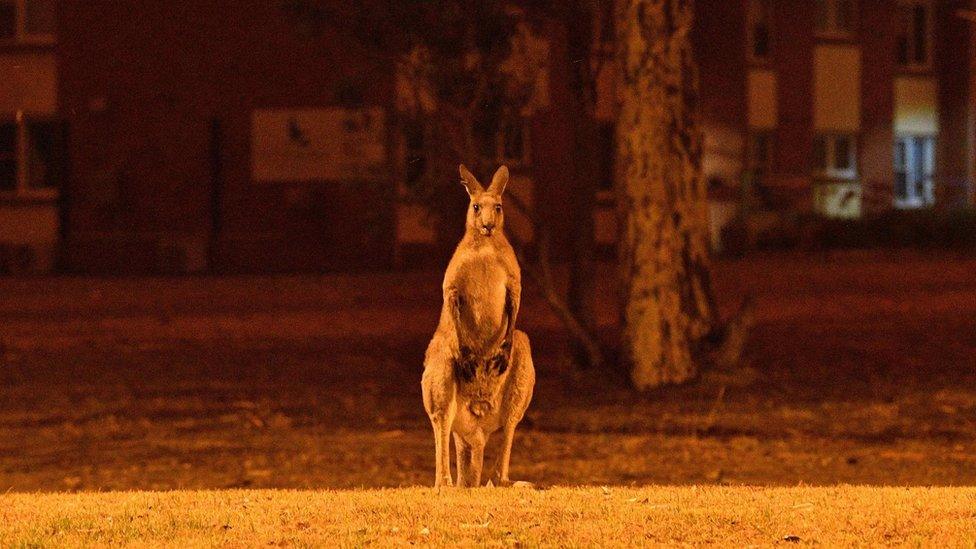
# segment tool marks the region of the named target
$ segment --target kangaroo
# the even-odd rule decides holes
[[[491,434],[501,429],[504,439],[492,479],[499,486],[528,485],[509,481],[509,463],[515,429],[531,401],[535,378],[528,335],[515,328],[521,297],[521,272],[513,250],[503,232],[504,220],[502,196],[509,179],[508,169],[503,165],[496,171],[488,188],[484,188],[462,164],[459,168],[462,181],[470,197],[465,233],[447,267],[442,287],[443,301],[439,324],[426,351],[422,381],[423,402],[434,431],[435,445],[435,486],[451,486],[450,438],[453,433],[457,456],[457,486],[480,486],[485,447]]]

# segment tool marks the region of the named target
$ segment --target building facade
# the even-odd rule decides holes
[[[398,91],[396,68],[359,48],[338,27],[306,32],[286,3],[261,0],[200,0],[178,3],[143,0],[0,0],[0,270],[54,270],[119,273],[276,271],[387,268],[418,261],[433,264],[442,259],[427,252],[438,239],[423,208],[407,200],[405,187],[419,150],[397,117]],[[730,197],[749,196],[759,209],[853,218],[895,208],[959,207],[973,204],[976,24],[964,17],[972,0],[698,0],[694,42],[701,68],[706,175],[712,193],[715,230],[736,209]],[[573,153],[568,112],[571,61],[559,26],[546,24],[542,41],[548,60],[540,80],[542,102],[517,125],[500,129],[490,152],[514,169],[510,187],[550,227],[555,250],[564,249],[573,220],[568,218]],[[611,40],[596,45],[603,180],[594,214],[598,242],[611,248],[616,238],[611,187],[615,83]],[[513,212],[509,227],[520,240],[533,240],[532,225]]]
[[[738,2],[700,4],[699,40],[709,153],[706,170],[715,180],[750,182],[766,207],[811,210],[827,216],[855,218],[878,210],[961,206],[972,203],[974,117],[973,24],[963,16],[973,7],[970,1],[932,0],[749,0]],[[723,43],[701,35],[738,35],[737,39]]]
[[[0,0],[0,270],[49,270],[54,267],[57,249],[62,240],[59,202],[59,187],[63,179],[61,153],[64,149],[57,96],[56,9],[54,1]]]

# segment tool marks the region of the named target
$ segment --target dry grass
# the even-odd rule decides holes
[[[976,488],[877,488],[841,486],[825,488],[680,487],[618,488],[557,488],[544,491],[482,489],[475,491],[419,489],[314,492],[251,490],[147,493],[139,492],[0,496],[0,546],[252,546],[277,545],[322,546],[402,545],[416,543],[440,546],[475,545],[609,546],[661,544],[716,544],[729,545],[795,543],[835,546],[898,544],[934,546],[973,546],[976,529]]]

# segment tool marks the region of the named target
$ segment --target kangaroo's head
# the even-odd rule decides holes
[[[490,238],[494,233],[502,231],[504,224],[504,213],[502,203],[502,196],[509,179],[509,172],[507,167],[503,165],[495,173],[490,184],[486,190],[462,163],[459,167],[462,183],[466,188],[471,201],[467,213],[466,231]]]

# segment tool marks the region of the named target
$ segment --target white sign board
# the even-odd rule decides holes
[[[261,182],[315,181],[328,180],[382,179],[387,169],[386,136],[383,110],[379,108],[350,109],[342,108],[318,108],[293,110],[258,110],[253,112],[251,134],[252,179]]]

